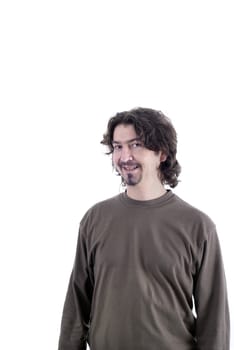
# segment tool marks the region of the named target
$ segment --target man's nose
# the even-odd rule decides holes
[[[121,151],[121,161],[126,162],[133,159],[131,149],[128,147],[123,147]]]

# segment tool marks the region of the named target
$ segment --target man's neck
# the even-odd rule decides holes
[[[155,189],[149,188],[142,188],[139,186],[127,186],[127,193],[128,197],[129,197],[136,200],[142,200],[142,201],[155,199],[160,197],[166,193],[166,190],[163,185],[160,184],[160,185],[154,188]]]

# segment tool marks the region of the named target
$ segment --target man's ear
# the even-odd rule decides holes
[[[163,151],[160,151],[161,155],[160,153],[160,162],[165,162],[167,158],[166,152],[165,154]]]

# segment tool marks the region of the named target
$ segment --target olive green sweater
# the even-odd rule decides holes
[[[214,224],[208,216],[182,200],[170,190],[165,195],[154,200],[140,201],[130,199],[125,192],[95,205],[84,215],[80,225],[76,255],[64,307],[59,344],[59,350],[85,350],[88,341],[91,350],[229,350],[229,314],[225,278],[220,247]],[[192,311],[194,299],[196,314]]]

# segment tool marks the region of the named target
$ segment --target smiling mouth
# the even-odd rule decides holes
[[[133,171],[139,167],[136,165],[134,166],[122,166],[121,168],[126,171]]]

